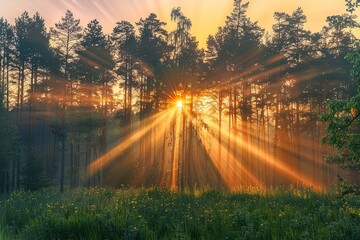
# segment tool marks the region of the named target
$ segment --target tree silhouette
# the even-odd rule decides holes
[[[300,7],[291,13],[275,12],[272,33],[265,33],[256,21],[252,21],[247,14],[250,3],[240,0],[233,0],[233,8],[216,33],[208,37],[206,49],[200,49],[196,37],[191,34],[192,22],[179,7],[173,8],[169,15],[175,27],[167,33],[164,23],[153,12],[133,25],[127,21],[118,21],[110,35],[104,34],[101,24],[94,19],[83,30],[78,19],[69,11],[47,32],[44,19],[37,13],[31,17],[26,11],[20,15],[13,26],[0,17],[0,88],[3,122],[13,130],[12,114],[16,115],[16,122],[25,151],[18,157],[20,146],[0,145],[5,152],[13,152],[12,156],[1,155],[1,191],[27,185],[20,180],[42,171],[53,183],[60,182],[60,192],[67,186],[118,184],[123,181],[130,184],[168,186],[191,189],[197,184],[231,188],[256,184],[263,185],[299,184],[306,178],[308,183],[329,183],[333,179],[334,167],[324,166],[321,157],[329,151],[318,143],[326,127],[319,117],[322,113],[331,125],[324,141],[336,147],[339,154],[329,160],[340,161],[348,166],[357,166],[357,83],[348,78],[353,70],[353,80],[357,79],[358,40],[354,34],[359,25],[353,14],[359,1],[346,1],[349,13],[329,16],[326,24],[321,31],[313,33],[306,29],[306,16]],[[108,165],[107,153],[131,140],[136,136],[141,136]],[[167,126],[160,124],[156,116],[175,109],[176,102],[182,100],[182,104]],[[105,159],[106,164],[95,171],[90,166],[98,159]],[[104,178],[105,174],[116,175],[118,170],[129,170],[132,176],[112,176]],[[32,167],[42,164],[45,169],[38,171]]]
[[[137,63],[136,57],[137,45],[134,26],[130,23],[126,21],[117,22],[116,26],[113,30],[112,35],[113,49],[116,61],[116,73],[124,79],[124,83],[119,86],[124,87],[124,98],[123,102],[124,108],[124,113],[123,120],[125,124],[128,124],[131,120],[133,100],[133,88],[136,87],[135,78],[135,70]]]

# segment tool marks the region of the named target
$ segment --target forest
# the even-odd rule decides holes
[[[248,2],[233,0],[233,7],[225,22],[214,35],[208,36],[206,48],[200,48],[196,37],[191,34],[192,22],[177,6],[169,13],[175,27],[172,31],[165,31],[166,23],[152,13],[133,24],[124,20],[117,22],[111,33],[105,34],[99,21],[95,19],[84,25],[68,10],[55,25],[48,28],[40,13],[30,14],[24,11],[12,24],[0,17],[0,194],[20,189],[35,190],[45,187],[58,187],[60,191],[81,187],[160,187],[176,190],[210,188],[237,190],[250,187],[267,188],[274,186],[305,186],[320,191],[338,183],[338,178],[358,179],[360,143],[358,130],[359,116],[359,40],[356,33],[360,25],[354,12],[358,4],[348,0],[348,11],[340,15],[328,16],[325,25],[320,32],[311,32],[305,28],[307,17],[300,6],[291,13],[275,12],[272,31],[268,32],[247,16]],[[351,172],[328,162],[339,162]],[[350,138],[346,130],[352,131]]]

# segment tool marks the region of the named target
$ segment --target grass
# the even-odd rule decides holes
[[[36,192],[17,191],[6,197],[0,198],[0,239],[360,239],[360,198],[356,196],[351,196],[344,199],[333,193],[316,193],[306,189],[281,189],[264,192],[256,192],[246,191],[238,193],[233,193],[211,190],[193,193],[181,193],[158,189],[133,189],[119,190],[96,188],[90,189],[79,189],[60,194],[54,190],[48,189]]]

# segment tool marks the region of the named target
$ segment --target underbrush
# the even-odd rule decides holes
[[[360,196],[348,196],[344,199],[333,193],[315,193],[307,189],[280,189],[264,192],[245,191],[237,193],[232,193],[214,190],[181,193],[160,189],[132,189],[118,190],[98,188],[87,189],[83,188],[61,194],[54,190],[50,189],[34,192],[17,191],[0,200],[0,239],[134,239],[360,239]]]

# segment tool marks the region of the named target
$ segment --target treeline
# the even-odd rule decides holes
[[[319,121],[319,114],[327,112],[326,100],[336,98],[347,99],[355,93],[354,82],[349,78],[350,65],[344,57],[359,48],[359,40],[352,34],[359,25],[354,15],[347,13],[328,17],[326,26],[316,34],[305,29],[306,17],[301,7],[290,14],[279,12],[274,13],[275,23],[271,33],[265,33],[264,29],[246,15],[248,4],[240,0],[234,0],[234,6],[225,23],[213,36],[209,36],[206,50],[200,49],[196,38],[190,34],[192,23],[177,7],[172,10],[170,19],[177,24],[173,31],[167,32],[162,21],[153,13],[137,22],[135,26],[126,21],[117,22],[111,34],[104,34],[100,23],[95,19],[83,27],[70,11],[54,26],[47,31],[44,20],[38,12],[32,17],[26,11],[17,18],[13,26],[0,17],[0,95],[2,101],[0,143],[0,193],[22,187],[33,189],[51,184],[59,184],[62,192],[65,186],[134,184],[138,185],[155,184],[169,186],[173,162],[177,161],[176,186],[213,185],[232,187],[255,184],[241,169],[245,168],[257,179],[256,184],[273,185],[301,182],[299,175],[321,184],[329,183],[333,174],[330,167],[324,166],[321,156],[324,152],[320,145],[324,124]],[[147,119],[168,107],[177,99],[183,99],[188,113],[182,119],[181,152],[175,157],[176,119],[167,128],[157,133],[158,123],[138,141],[134,141],[132,150],[116,158],[121,167],[113,165],[107,170],[103,169],[89,174],[88,166],[115,146],[125,141],[128,137],[154,123]],[[204,139],[206,134],[217,143],[208,146]],[[211,150],[216,152],[217,161],[211,157]],[[124,164],[126,156],[132,159]],[[196,161],[204,162],[194,167]],[[136,179],[126,176],[136,174]],[[199,174],[190,169],[204,172]],[[292,174],[285,174],[288,168]]]

